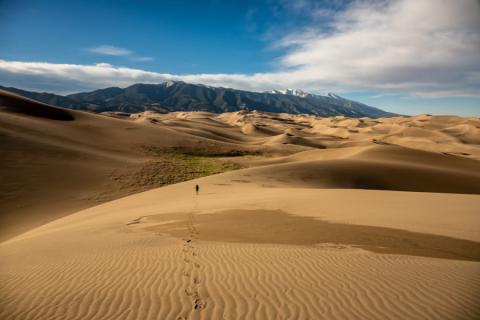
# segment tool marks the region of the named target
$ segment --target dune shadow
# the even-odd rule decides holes
[[[212,241],[275,244],[304,245],[313,245],[325,243],[341,244],[358,247],[373,252],[387,254],[397,254],[472,261],[480,261],[480,243],[472,241],[437,235],[407,231],[398,229],[327,222],[315,218],[292,215],[280,210],[228,210],[217,213],[211,214],[200,214],[196,216],[197,227],[201,235],[200,239]],[[159,233],[166,233],[176,237],[184,237],[187,231],[183,226],[187,218],[186,214],[176,213],[178,214],[164,214],[149,217],[160,223],[147,229]]]

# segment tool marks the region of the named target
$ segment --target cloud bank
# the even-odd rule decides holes
[[[391,91],[402,91],[418,95],[444,96],[459,95],[475,95],[479,93],[480,57],[480,6],[478,1],[470,0],[451,1],[447,0],[404,0],[400,1],[355,1],[345,10],[336,14],[330,25],[331,32],[325,33],[313,27],[305,31],[287,36],[280,41],[280,45],[290,47],[291,51],[281,59],[282,66],[293,68],[307,77],[314,78],[318,81],[331,81],[344,84],[348,87],[362,89],[372,88]]]
[[[286,49],[286,53],[276,61],[276,70],[267,73],[245,74],[192,74],[178,75],[154,72],[105,64],[85,65],[0,60],[0,82],[5,85],[16,85],[27,89],[46,90],[64,93],[110,86],[127,86],[136,82],[153,83],[161,82],[168,79],[258,91],[268,90],[281,87],[295,87],[315,92],[332,91],[376,91],[386,93],[400,93],[431,97],[462,96],[480,96],[480,6],[477,0],[408,0],[384,1],[354,1],[341,11],[329,13],[328,26],[318,23],[326,13],[324,8],[310,9],[313,20],[305,29],[288,34],[273,44]],[[129,55],[131,51],[111,46],[96,47],[98,53],[114,55]]]

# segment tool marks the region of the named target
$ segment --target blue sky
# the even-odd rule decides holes
[[[391,111],[404,114],[430,113],[445,114],[480,115],[480,6],[474,0],[461,0],[440,5],[436,0],[415,1],[411,0],[353,1],[332,0],[322,1],[296,0],[230,1],[65,1],[0,0],[0,85],[13,86],[30,90],[67,93],[111,86],[125,86],[138,82],[155,83],[170,79],[257,91],[293,87],[320,94],[331,92]],[[428,25],[422,23],[428,17]]]
[[[275,53],[265,49],[261,31],[248,26],[247,12],[254,12],[254,8],[259,8],[254,13],[257,25],[265,23],[260,11],[266,9],[257,6],[256,1],[204,1],[118,1],[17,1],[3,1],[0,35],[2,42],[1,54],[3,59],[29,61],[43,61],[63,63],[90,64],[104,62],[137,68],[144,68],[169,73],[246,73],[267,71],[271,60],[275,57]],[[116,56],[105,56],[94,54],[87,49],[107,45],[129,49],[135,57],[149,57],[154,60],[142,61],[135,61],[134,57]]]

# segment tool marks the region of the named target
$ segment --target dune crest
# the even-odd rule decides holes
[[[69,111],[65,109],[51,106],[34,100],[19,96],[9,92],[0,89],[0,110],[2,110],[13,113],[18,113],[26,115],[48,119],[55,120],[69,121],[74,120],[73,112]]]

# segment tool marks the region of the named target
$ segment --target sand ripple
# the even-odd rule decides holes
[[[33,245],[30,241],[22,241],[2,246],[0,319],[286,319],[342,319],[349,318],[372,319],[473,319],[479,317],[480,287],[480,263],[395,255],[382,255],[342,246],[325,245],[320,247],[258,244],[242,244],[196,241],[194,261],[199,266],[193,270],[185,265],[184,241],[145,234],[128,232],[121,237],[112,233],[82,241],[75,255],[69,254],[74,240],[53,244],[38,238]],[[193,278],[203,304],[203,308],[195,308],[196,297],[185,291],[191,287]]]

